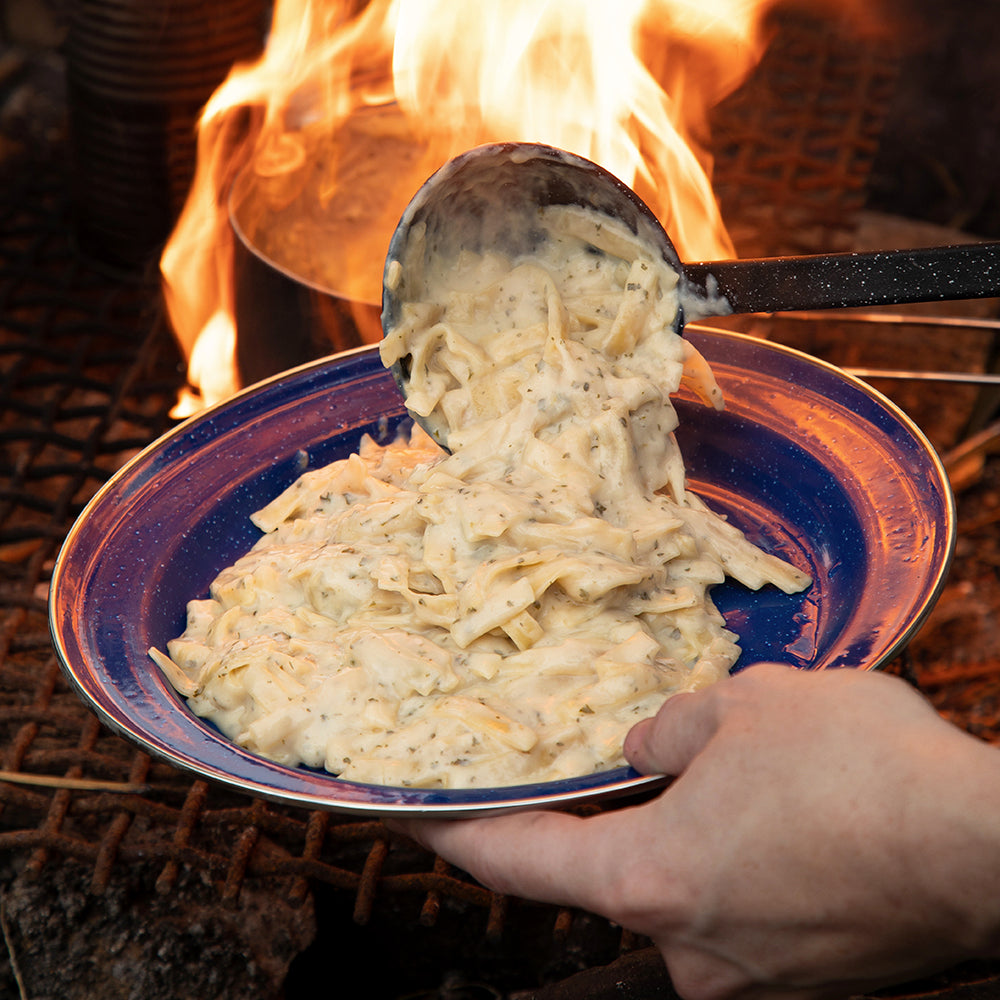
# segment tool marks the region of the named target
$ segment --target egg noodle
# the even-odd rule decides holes
[[[385,365],[409,357],[409,407],[439,428],[450,455],[420,430],[385,447],[365,436],[356,454],[305,474],[252,518],[263,534],[251,551],[217,576],[207,598],[190,601],[185,632],[151,655],[193,710],[246,749],[285,764],[324,768],[350,781],[413,787],[492,787],[571,777],[620,766],[626,730],[673,694],[713,683],[727,674],[740,649],[707,591],[728,576],[754,590],[770,583],[789,593],[809,586],[809,576],[755,546],[686,489],[684,465],[673,433],[678,421],[670,396],[686,381],[707,404],[722,408],[722,396],[704,360],[673,328],[678,305],[676,271],[645,252],[627,230],[582,209],[562,207],[543,211],[550,239],[522,258],[468,252],[427,271],[419,253],[389,264],[387,282],[418,290],[380,347]]]

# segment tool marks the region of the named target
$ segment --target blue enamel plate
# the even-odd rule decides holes
[[[256,796],[295,805],[350,813],[455,816],[568,805],[650,790],[663,780],[624,768],[559,782],[478,790],[419,790],[348,783],[324,772],[278,765],[243,750],[191,713],[146,654],[184,631],[187,601],[206,595],[210,580],[252,546],[259,534],[248,517],[307,470],[355,451],[362,432],[386,442],[406,417],[399,391],[372,347],[306,365],[262,382],[184,422],[147,448],[112,478],[79,516],[60,553],[51,584],[49,624],[68,680],[108,726],[170,764]],[[782,660],[807,670],[841,666],[877,669],[901,650],[927,616],[943,585],[955,540],[954,502],[942,464],[921,432],[900,410],[869,386],[826,364],[784,347],[729,332],[687,328],[686,334],[709,360],[728,402],[722,413],[679,395],[680,439],[692,489],[760,544],[809,572],[815,582],[807,592],[788,596],[770,587],[754,593],[732,583],[718,586],[712,596],[741,640],[743,654],[735,669],[758,660]]]

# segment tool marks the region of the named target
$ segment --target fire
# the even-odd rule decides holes
[[[173,328],[189,362],[190,391],[179,402],[174,415],[183,416],[240,388],[233,284],[234,214],[261,236],[253,246],[285,270],[351,301],[378,303],[384,254],[395,222],[420,183],[447,159],[479,143],[502,140],[538,141],[564,148],[600,163],[633,187],[658,214],[684,260],[733,257],[733,249],[710,186],[707,111],[740,84],[756,64],[767,42],[763,26],[770,0],[487,0],[478,4],[433,0],[277,0],[267,46],[256,64],[236,66],[205,107],[199,125],[198,166],[188,201],[161,259],[164,293]]]

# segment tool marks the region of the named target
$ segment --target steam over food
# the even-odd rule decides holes
[[[325,768],[351,781],[417,787],[490,787],[577,776],[621,765],[624,734],[673,694],[710,684],[726,675],[740,649],[707,592],[728,575],[754,590],[770,583],[789,593],[810,585],[806,574],[757,548],[686,489],[683,461],[672,433],[678,421],[670,396],[686,380],[710,406],[724,405],[708,366],[673,327],[678,307],[677,274],[608,218],[566,206],[545,209],[539,221],[550,237],[521,258],[466,251],[430,271],[419,252],[389,264],[387,282],[418,290],[380,347],[385,365],[409,358],[411,411],[428,417],[449,455],[422,432],[384,447],[365,437],[357,454],[305,474],[253,518],[264,534],[252,550],[215,579],[208,598],[190,601],[185,633],[152,655],[190,706],[241,746],[278,762]]]

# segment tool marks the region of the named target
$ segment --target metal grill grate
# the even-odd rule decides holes
[[[740,257],[775,256],[851,249],[858,212],[863,208],[867,181],[897,73],[897,57],[890,40],[859,42],[850,23],[786,12],[755,74],[712,114],[713,151],[716,157],[713,186]]]
[[[374,823],[270,805],[196,781],[149,758],[105,730],[63,682],[46,630],[46,587],[58,546],[85,503],[121,463],[171,425],[169,410],[184,376],[160,310],[155,278],[108,274],[74,248],[64,169],[53,160],[13,174],[0,187],[0,769],[0,877],[6,884],[0,915],[10,958],[0,949],[0,995],[17,995],[19,974],[48,968],[46,991],[76,998],[84,972],[100,996],[94,964],[84,969],[70,949],[70,928],[84,928],[97,940],[113,938],[109,914],[150,928],[128,946],[146,956],[145,998],[187,995],[293,997],[306,971],[284,977],[289,963],[318,934],[319,967],[329,969],[331,949],[341,948],[349,965],[367,964],[372,995],[389,995],[404,979],[409,993],[428,962],[463,971],[433,996],[493,996],[596,967],[645,944],[596,917],[499,897]],[[893,62],[804,23],[773,51],[759,81],[719,112],[721,196],[742,253],[813,251],[835,247],[853,225]],[[1000,656],[944,662],[930,643],[900,666],[933,695],[944,712],[990,739],[999,736]],[[954,609],[1000,565],[982,544],[955,582]],[[965,527],[993,538],[990,473],[967,508]],[[827,94],[828,116],[793,109],[790,72],[798,93],[813,86]],[[215,922],[231,936],[225,943],[176,926],[178,911],[200,927]],[[560,997],[605,995],[590,977],[576,991],[566,982]],[[942,646],[952,625],[969,623],[958,610],[938,628]],[[982,367],[987,345],[975,342],[976,365]],[[476,993],[476,975],[490,984]],[[165,962],[162,983],[153,974]]]

